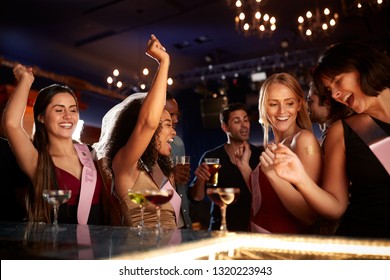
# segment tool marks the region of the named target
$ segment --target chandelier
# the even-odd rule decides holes
[[[327,35],[333,31],[338,21],[339,15],[336,13],[331,13],[330,9],[326,7],[321,12],[318,3],[316,8],[313,13],[310,10],[306,12],[305,16],[298,16],[298,29],[303,39],[307,40],[311,40],[315,37],[321,36],[322,34]]]
[[[389,2],[389,0],[342,0],[341,2],[343,11],[345,15],[349,16],[350,15],[356,15],[361,16],[365,13],[368,12],[372,12],[376,13],[379,12],[387,6]]]
[[[267,13],[263,13],[263,8],[265,0],[235,0],[235,12],[236,10],[235,22],[236,30],[245,36],[255,35],[261,37],[259,38],[271,36],[276,29],[276,18],[272,16]]]

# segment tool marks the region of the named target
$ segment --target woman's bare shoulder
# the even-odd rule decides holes
[[[318,140],[314,133],[311,131],[306,129],[302,129],[300,132],[295,135],[294,140],[295,141],[297,145],[306,143],[310,143],[317,142],[318,144]]]
[[[308,130],[301,130],[295,137],[294,141],[293,150],[296,154],[301,155],[317,153],[321,153],[321,150],[319,142],[314,133]]]

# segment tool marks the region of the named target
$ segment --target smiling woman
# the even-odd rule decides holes
[[[390,71],[390,59],[388,55],[360,42],[343,42],[330,47],[322,54],[313,74],[313,78],[319,93],[348,106],[358,114],[337,121],[330,126],[324,143],[325,161],[323,179],[321,185],[309,178],[299,159],[286,147],[280,146],[276,151],[276,158],[275,162],[277,174],[295,185],[297,190],[302,194],[309,205],[325,218],[332,220],[341,219],[336,235],[367,237],[390,238],[390,220],[387,214],[390,208],[390,153]]]
[[[152,204],[147,204],[142,214],[139,206],[130,200],[129,193],[139,192],[144,194],[146,190],[158,192],[162,189],[173,189],[171,182],[173,178],[173,166],[171,158],[171,143],[176,133],[173,128],[171,116],[164,108],[166,97],[168,72],[170,61],[170,57],[156,37],[152,34],[147,45],[147,55],[159,63],[159,67],[152,85],[148,93],[136,93],[131,95],[119,104],[113,107],[103,118],[102,130],[99,142],[94,145],[98,158],[105,168],[108,180],[114,182],[114,188],[113,192],[122,210],[122,220],[124,225],[137,226],[141,223],[141,216],[143,216],[145,226],[150,227],[155,225],[159,216]],[[173,203],[167,203],[161,206],[161,223],[164,228],[176,228],[179,220],[181,199],[175,190],[172,199]]]
[[[33,69],[25,67],[19,64],[14,67],[14,74],[18,83],[5,109],[3,119],[4,130],[21,169],[27,174],[33,184],[29,191],[29,197],[27,201],[28,220],[38,222],[51,222],[51,209],[44,203],[42,194],[44,190],[72,189],[72,197],[66,205],[62,205],[60,209],[60,223],[101,224],[109,222],[109,217],[103,215],[103,205],[103,201],[110,201],[102,198],[106,195],[101,177],[94,164],[84,164],[93,160],[87,145],[75,144],[72,137],[79,119],[78,103],[75,95],[69,87],[63,85],[55,84],[46,87],[39,91],[33,107],[34,123],[32,142],[21,123],[26,107],[30,88],[34,81]],[[88,176],[92,176],[93,180]]]
[[[316,214],[292,184],[276,175],[274,167],[274,151],[277,143],[283,143],[290,148],[302,161],[309,175],[314,181],[319,182],[322,168],[322,157],[320,147],[315,135],[311,131],[312,127],[305,104],[304,94],[297,80],[292,76],[286,73],[279,73],[271,76],[264,82],[260,90],[259,104],[260,120],[264,130],[264,140],[265,150],[260,157],[260,164],[252,173],[247,181],[251,182],[252,200],[252,215],[251,219],[252,231],[274,233],[312,233],[311,225],[316,221]],[[274,143],[269,144],[268,139],[269,128],[274,136]]]

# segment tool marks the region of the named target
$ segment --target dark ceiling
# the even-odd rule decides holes
[[[270,38],[244,37],[235,30],[233,8],[228,7],[228,3],[234,4],[235,1],[217,0],[194,0],[188,1],[170,0],[43,0],[5,0],[0,11],[0,56],[8,60],[34,65],[46,70],[83,79],[99,86],[105,86],[106,77],[117,67],[126,83],[132,83],[139,78],[142,67],[153,67],[154,62],[144,54],[146,43],[150,34],[155,33],[171,55],[171,63],[170,76],[176,78],[173,88],[191,81],[191,77],[199,74],[199,69],[204,69],[210,64],[216,65],[234,63],[280,54],[294,56],[297,52],[309,55],[312,49],[323,49],[329,44],[344,40],[360,40],[389,49],[389,7],[378,13],[370,11],[362,15],[348,15],[342,9],[342,3],[352,1],[346,0],[338,0],[320,1],[322,6],[328,6],[339,13],[340,17],[336,31],[331,35],[318,38],[312,41],[303,41],[297,30],[297,17],[303,14],[309,9],[314,10],[316,2],[307,0],[266,0],[263,10],[277,17],[277,29]],[[290,44],[285,48],[281,47],[281,41],[286,41]],[[206,61],[207,56],[211,61]]]

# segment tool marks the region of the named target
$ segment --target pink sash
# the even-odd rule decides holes
[[[77,237],[77,244],[79,247],[78,253],[79,259],[84,260],[93,260],[94,256],[93,251],[91,245],[91,239],[88,225],[77,225],[77,229],[76,233]]]
[[[174,192],[172,199],[170,200],[170,204],[171,204],[175,212],[176,220],[176,225],[179,225],[180,212],[181,206],[181,198],[175,190],[168,179],[167,178],[162,172],[160,168],[156,163],[153,167],[152,177],[157,186],[161,189],[172,189]]]
[[[176,224],[177,226],[179,222],[181,203],[181,198],[178,194],[174,189],[169,180],[168,180],[161,189],[166,189],[164,190],[171,189],[173,190],[173,196],[171,200],[170,199],[170,204],[171,204],[175,212],[176,220]]]
[[[378,159],[382,164],[390,176],[390,137],[388,137],[378,142],[374,143],[373,143],[369,146],[372,151],[376,156]]]
[[[93,196],[95,189],[97,178],[97,171],[89,149],[87,145],[81,144],[73,144],[76,150],[79,158],[83,166],[81,182],[81,186],[77,217],[79,224],[87,224],[92,202]]]
[[[390,175],[390,138],[382,129],[369,115],[363,114],[359,114],[348,118],[344,120],[363,141],[364,141],[384,167]]]
[[[259,226],[255,223],[251,221],[251,232],[260,233],[265,233],[269,234],[272,233],[267,230]]]
[[[260,208],[262,199],[261,192],[259,184],[259,180],[260,164],[253,170],[253,171],[250,178],[251,182],[250,180],[251,186],[250,184],[252,195],[252,207],[253,216],[255,216],[258,212]]]
[[[181,231],[178,229],[174,229],[172,233],[172,235],[169,241],[168,242],[169,245],[176,245],[181,243],[182,241]]]
[[[260,209],[262,200],[261,190],[260,187],[259,183],[260,163],[253,171],[251,175],[250,181],[250,185],[252,193],[252,204],[251,206],[253,214],[254,218],[258,213]],[[251,220],[250,226],[251,228],[251,232],[264,233],[270,233],[269,231],[261,227],[252,221]]]

